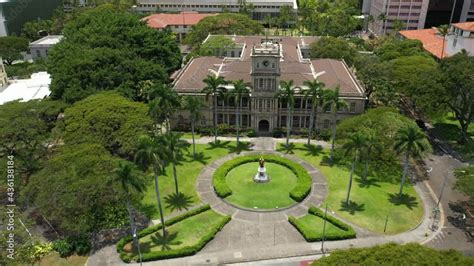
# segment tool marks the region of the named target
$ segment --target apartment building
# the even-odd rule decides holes
[[[461,13],[460,22],[470,22],[474,21],[474,0],[464,0],[464,1]]]

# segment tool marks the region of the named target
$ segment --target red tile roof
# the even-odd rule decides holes
[[[165,28],[170,25],[187,25],[191,26],[196,24],[205,17],[218,15],[215,13],[199,13],[191,11],[187,11],[177,14],[172,14],[164,13],[154,14],[142,19],[147,22],[148,26],[153,28],[160,29]]]
[[[448,56],[445,50],[442,54],[444,40],[442,36],[438,34],[438,30],[435,28],[429,28],[431,29],[409,30],[399,31],[400,34],[406,38],[418,40],[422,42],[424,49],[438,58],[441,58],[441,54],[444,57]]]
[[[458,23],[452,24],[453,26],[466,31],[474,32],[474,22],[461,22],[463,23]]]

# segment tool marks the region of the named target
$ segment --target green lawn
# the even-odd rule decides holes
[[[324,219],[321,218],[315,215],[309,214],[306,215],[297,219],[297,223],[301,230],[307,232],[309,235],[314,236],[323,236]],[[326,235],[334,235],[339,234],[344,231],[336,226],[329,222],[326,222]]]
[[[457,151],[463,156],[466,161],[474,162],[474,124],[471,123],[468,131],[471,137],[471,141],[466,144],[462,145],[457,142],[459,138],[460,134],[460,128],[458,120],[450,113],[443,117],[438,119],[434,123],[434,130],[444,141],[448,142],[451,147]]]
[[[202,145],[200,144],[196,145],[196,152],[200,154],[195,159],[192,155],[192,147],[190,146],[184,160],[177,167],[178,181],[180,192],[182,192],[189,196],[192,196],[193,201],[193,205],[199,204],[199,198],[196,192],[196,179],[203,168],[208,164],[219,158],[236,151],[235,143],[227,141],[216,145],[212,144]],[[147,189],[142,200],[142,211],[144,212],[153,219],[158,219],[159,215],[155,190],[153,175],[150,173],[148,181]],[[175,191],[172,167],[168,166],[166,169],[166,175],[159,177],[160,190],[162,198],[163,198]],[[166,207],[163,200],[165,216],[171,213]]]
[[[88,258],[87,256],[83,256],[73,255],[66,258],[61,258],[57,252],[52,252],[47,255],[41,259],[41,260],[38,264],[34,264],[34,265],[49,266],[84,266]]]
[[[266,163],[265,166],[270,177],[270,181],[266,183],[257,183],[253,181],[253,177],[257,174],[257,169],[260,167],[258,162],[250,162],[236,167],[227,173],[226,181],[233,193],[225,199],[240,206],[248,208],[271,209],[285,207],[297,203],[292,199],[290,198],[289,193],[296,185],[297,181],[297,177],[291,170],[284,166],[273,163]]]
[[[329,150],[321,150],[314,154],[314,148],[310,151],[302,144],[296,144],[292,152],[297,156],[307,161],[319,169],[327,179],[329,187],[329,195],[325,202],[330,210],[335,212],[339,216],[355,224],[375,232],[383,232],[385,220],[388,214],[388,219],[387,234],[394,234],[406,231],[417,225],[421,220],[424,214],[422,203],[419,197],[412,186],[408,184],[404,189],[404,193],[407,193],[401,203],[396,196],[399,190],[399,184],[395,183],[383,182],[369,176],[369,181],[368,185],[362,185],[359,175],[355,174],[352,188],[351,197],[352,202],[349,207],[344,207],[343,202],[346,196],[349,177],[350,172],[347,167],[336,165],[332,167],[321,163],[324,156],[329,156]],[[384,173],[389,176],[392,173]]]
[[[161,235],[161,230],[158,231],[140,238],[140,242],[141,252],[144,254],[151,252],[164,250],[164,248],[174,250],[198,244],[198,242],[214,228],[220,225],[226,218],[212,210],[208,210],[185,219],[166,228],[170,237],[168,240],[164,241]],[[129,243],[125,246],[125,250],[131,250],[131,243]]]

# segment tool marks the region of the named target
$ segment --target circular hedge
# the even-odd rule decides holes
[[[310,193],[312,182],[312,178],[302,166],[292,160],[276,155],[265,155],[264,158],[266,162],[268,162],[282,165],[290,169],[297,177],[297,182],[295,187],[289,192],[289,196],[295,201],[300,202]],[[219,167],[213,174],[213,185],[217,195],[222,198],[225,198],[232,194],[232,191],[226,182],[226,177],[229,171],[236,167],[249,162],[258,162],[261,156],[262,155],[248,155],[246,156],[241,156],[226,162]]]

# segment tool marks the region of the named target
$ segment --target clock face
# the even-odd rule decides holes
[[[268,67],[270,64],[271,63],[267,60],[265,60],[261,63],[266,67]]]

